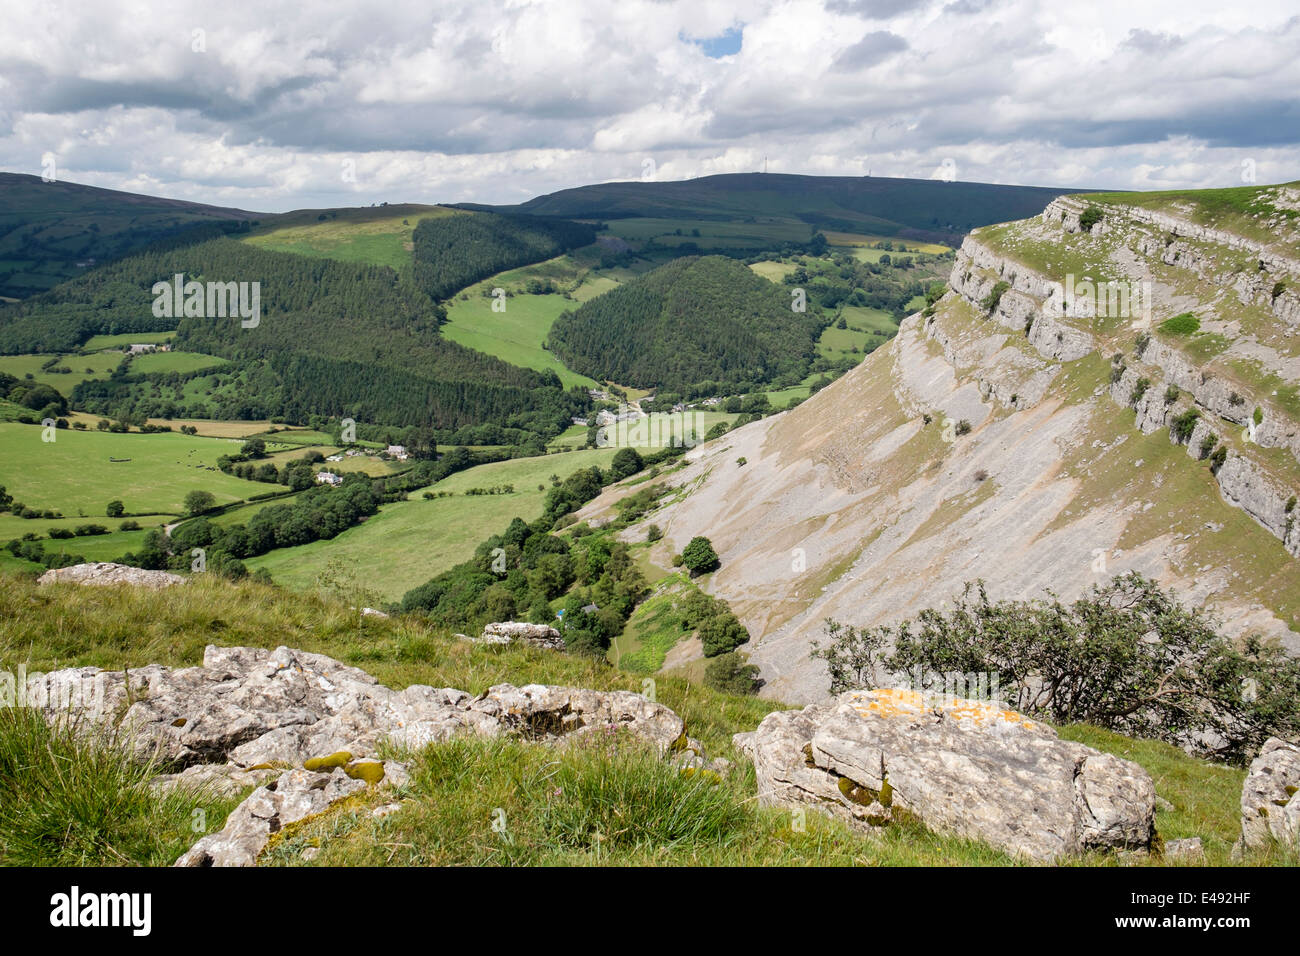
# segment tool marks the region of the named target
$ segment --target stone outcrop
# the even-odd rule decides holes
[[[253,866],[273,834],[287,826],[323,812],[335,803],[363,792],[368,788],[365,781],[348,776],[342,769],[335,768],[326,774],[304,770],[291,770],[283,773],[273,782],[255,791],[232,812],[220,832],[203,837],[175,863],[177,867],[217,866]]]
[[[469,639],[475,643],[507,645],[514,643],[522,643],[542,649],[564,651],[567,645],[558,630],[551,626],[521,622],[498,622],[487,624],[479,637]]]
[[[198,764],[230,763],[241,769],[296,766],[334,754],[373,755],[382,740],[400,747],[416,748],[464,733],[484,734],[517,733],[533,738],[556,737],[614,724],[652,740],[662,753],[683,736],[684,722],[670,710],[635,693],[537,685],[497,685],[477,697],[456,689],[413,685],[397,692],[366,673],[320,654],[282,647],[275,649],[207,646],[202,667],[172,669],[153,665],[125,673],[82,668],[31,676],[26,685],[27,701],[46,701],[51,717],[70,715],[118,723],[128,745],[141,755],[157,755],[169,769],[180,770]]]
[[[25,700],[44,709],[49,720],[74,720],[92,729],[114,727],[119,743],[138,757],[154,757],[168,773],[153,782],[160,787],[207,786],[227,795],[260,784],[230,817],[223,831],[203,838],[182,860],[183,865],[242,865],[254,862],[271,834],[369,786],[403,786],[407,775],[403,764],[378,757],[382,743],[409,750],[464,734],[483,736],[515,735],[529,740],[557,743],[611,727],[622,728],[651,742],[663,756],[682,748],[687,739],[683,720],[667,707],[627,691],[602,691],[547,685],[495,685],[477,697],[456,689],[413,685],[399,691],[384,686],[367,673],[323,655],[287,648],[209,647],[201,667],[174,669],[154,665],[126,672],[86,667],[30,676],[25,685]]]
[[[955,698],[936,700],[913,690],[882,690],[844,693],[831,703],[769,714],[753,733],[736,735],[735,742],[754,762],[761,806],[811,806],[865,829],[889,825],[904,811],[932,829],[981,840],[1013,854],[1047,862],[1093,850],[1137,850],[1149,848],[1154,834],[1155,789],[1149,775],[1138,765],[1076,743],[1060,740],[1051,728],[993,703]]]
[[[159,570],[149,570],[108,562],[95,562],[48,570],[39,577],[38,584],[43,585],[62,583],[95,586],[126,585],[159,588],[185,583],[187,579],[179,575]]]
[[[1300,799],[1295,798],[1300,789],[1300,744],[1286,742],[1276,737],[1267,741],[1251,764],[1244,784],[1241,799],[1241,823],[1242,833],[1239,847],[1254,850],[1266,849],[1275,843],[1293,850],[1300,850]]]

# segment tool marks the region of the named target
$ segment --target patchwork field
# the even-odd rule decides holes
[[[383,506],[377,515],[329,540],[276,551],[247,561],[250,570],[266,568],[278,584],[297,589],[312,589],[332,558],[339,560],[382,600],[398,601],[406,591],[473,555],[474,548],[487,537],[504,529],[515,516],[531,522],[541,513],[545,492],[537,486],[550,487],[552,474],[562,479],[582,467],[607,466],[616,449],[598,449],[485,464],[450,476],[427,490],[453,492],[455,496],[424,501],[421,490],[410,493],[409,500]],[[514,485],[510,494],[465,496],[467,489]]]
[[[217,458],[239,448],[234,441],[169,433],[151,434],[118,434],[94,431],[57,430],[54,442],[42,442],[43,428],[6,422],[0,425],[0,483],[19,501],[31,507],[61,511],[65,516],[80,514],[103,516],[109,500],[122,500],[128,512],[180,513],[185,495],[192,490],[210,491],[219,503],[231,502],[267,490],[265,485],[235,478],[214,469]]]

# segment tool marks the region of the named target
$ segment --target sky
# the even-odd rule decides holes
[[[0,170],[267,212],[382,202],[516,202],[563,188],[616,180],[676,180],[731,171],[893,176],[1055,186],[1130,189],[1198,188],[1300,180],[1300,7],[1292,0],[1062,3],[1049,0],[539,0],[352,3],[320,0],[201,3],[104,0],[81,3],[8,1],[0,14]]]

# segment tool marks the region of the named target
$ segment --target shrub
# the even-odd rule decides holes
[[[1090,203],[1080,215],[1079,220],[1080,228],[1085,232],[1090,232],[1095,225],[1104,219],[1104,213],[1100,206]]]
[[[74,537],[74,533],[71,529],[55,527],[49,529],[48,536],[52,539],[66,539]]]
[[[1216,451],[1209,457],[1211,471],[1216,475],[1226,461],[1228,453],[1228,449],[1226,445],[1220,445]]]
[[[998,280],[982,301],[981,305],[985,312],[991,314],[997,307],[1002,297],[1011,287],[1010,283],[1004,280]]]
[[[1257,426],[1263,423],[1264,416],[1262,407],[1256,406],[1253,413],[1253,421]]]
[[[1174,419],[1170,427],[1171,434],[1178,443],[1186,443],[1190,438],[1200,417],[1199,409],[1191,408]]]
[[[1179,388],[1173,385],[1171,385],[1166,388],[1164,395],[1164,401],[1166,405],[1172,404],[1177,401],[1181,394]]]
[[[610,464],[610,473],[614,481],[621,480],[638,472],[644,467],[644,461],[635,448],[625,447],[616,452]]]
[[[663,535],[663,530],[656,524],[651,524],[647,530],[647,540],[650,544],[656,542],[662,539]]]
[[[78,525],[75,529],[75,536],[94,536],[103,535],[109,533],[109,529],[103,525],[93,524]]]
[[[126,531],[138,530],[140,526],[139,522],[133,519],[129,519],[120,523],[119,530]]]
[[[740,654],[734,651],[728,651],[710,659],[705,668],[704,681],[706,686],[723,692],[742,695],[755,693],[758,688],[758,667],[745,662]]]
[[[215,505],[215,498],[209,491],[195,490],[190,492],[185,496],[183,506],[187,516],[193,516],[209,510]]]
[[[971,423],[967,420],[963,419],[956,424],[955,431],[956,435],[963,436],[969,433],[972,429]]]
[[[1189,336],[1197,332],[1200,327],[1199,321],[1193,313],[1187,312],[1173,317],[1162,322],[1159,327],[1160,331],[1170,335],[1181,336]]]
[[[1130,406],[1136,406],[1149,388],[1151,384],[1150,379],[1143,377],[1139,377],[1130,393],[1129,402]]]
[[[1201,442],[1199,448],[1199,457],[1204,460],[1211,452],[1218,441],[1218,436],[1211,432],[1204,437]]]
[[[719,565],[719,559],[711,543],[707,537],[695,536],[682,551],[682,563],[693,576],[715,570]]]
[[[747,630],[723,602],[718,602],[714,607],[715,613],[701,621],[698,628],[704,656],[711,657],[726,653],[747,642],[750,637]]]
[[[1130,736],[1159,739],[1239,764],[1250,758],[1271,735],[1292,740],[1300,730],[1300,662],[1278,645],[1253,635],[1235,642],[1217,633],[1213,622],[1198,610],[1185,608],[1152,581],[1130,571],[1068,605],[1056,600],[991,602],[981,581],[967,585],[951,610],[928,609],[899,625],[854,629],[827,622],[828,643],[813,652],[828,664],[833,692],[871,686],[884,673],[918,675],[924,680],[951,673],[997,675],[997,696],[1022,713],[1058,724],[1087,723]]]

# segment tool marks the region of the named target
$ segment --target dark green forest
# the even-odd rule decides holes
[[[92,413],[133,420],[154,415],[226,418],[281,418],[300,423],[314,414],[402,427],[425,425],[448,431],[489,422],[546,437],[556,433],[587,406],[585,396],[564,391],[556,374],[522,368],[452,342],[438,334],[446,313],[417,282],[418,268],[399,273],[389,268],[274,252],[236,241],[218,229],[201,236],[163,242],[25,302],[0,310],[0,353],[70,351],[96,334],[176,329],[175,348],[227,358],[233,365],[218,375],[132,374],[128,362],[108,380],[83,382],[73,393],[74,403]],[[155,317],[150,287],[181,272],[187,280],[260,283],[260,321],[246,329],[237,318]],[[529,221],[511,241],[512,222],[504,217],[459,215],[454,220],[490,219],[475,248],[488,257],[479,267],[494,273],[503,257],[512,264],[544,258],[565,242],[581,240],[583,231]],[[443,275],[465,274],[471,253],[457,246]],[[484,252],[484,235],[500,241],[496,253]],[[437,260],[420,265],[441,270]]]
[[[591,244],[597,234],[592,226],[569,221],[527,216],[512,216],[481,213],[470,215],[456,215],[425,219],[413,231],[413,272],[416,284],[434,300],[443,300],[470,285],[499,272],[551,258],[571,249]]]
[[[797,381],[807,374],[825,318],[809,302],[806,312],[795,311],[790,293],[759,276],[738,261],[720,256],[678,258],[559,317],[552,328],[547,346],[571,368],[591,376],[636,386],[681,389],[698,381],[766,383],[782,378]]]

